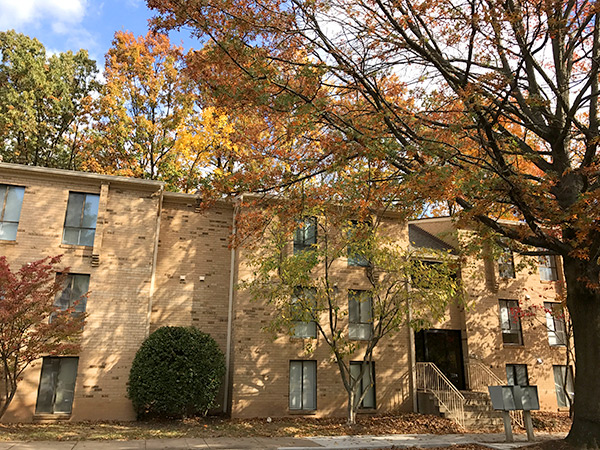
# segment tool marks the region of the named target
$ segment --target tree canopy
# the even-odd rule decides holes
[[[383,181],[395,181],[397,191],[434,202],[448,200],[464,220],[475,220],[497,234],[511,239],[513,248],[526,254],[553,253],[561,255],[567,286],[567,300],[577,347],[574,418],[568,441],[597,448],[600,444],[600,388],[595,381],[600,354],[597,331],[600,324],[600,156],[598,150],[598,59],[600,48],[597,2],[589,1],[442,0],[438,2],[405,0],[255,2],[251,0],[219,0],[214,2],[171,0],[147,0],[158,12],[154,26],[163,29],[186,27],[207,44],[192,56],[197,80],[205,83],[232,112],[252,109],[265,125],[255,136],[254,170],[244,177],[238,175],[228,186],[232,190],[248,188],[247,180],[276,190],[327,173],[332,178],[358,162],[385,167]],[[374,188],[383,178],[379,176],[361,180]]]
[[[89,108],[96,85],[95,77],[97,73],[96,63],[88,57],[87,51],[58,53],[48,56],[43,45],[39,41],[13,31],[0,32],[0,158],[6,162],[73,169],[78,167],[83,132],[89,124]]]

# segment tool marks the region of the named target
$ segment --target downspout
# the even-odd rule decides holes
[[[223,412],[227,414],[229,405],[230,397],[231,355],[232,349],[232,334],[233,312],[233,306],[235,287],[235,272],[236,250],[232,242],[232,247],[230,253],[230,276],[229,287],[228,310],[227,333],[225,363],[226,369],[223,402]],[[234,203],[232,223],[232,237],[235,239],[237,231],[236,220],[241,203],[243,200],[243,194],[241,194]]]
[[[153,253],[150,288],[148,305],[146,329],[145,332],[145,336],[148,337],[150,332],[151,316],[153,304],[153,298],[155,291],[155,286],[156,270],[158,253],[158,249],[160,237],[160,230],[164,190],[164,185],[162,185],[157,193],[152,194],[152,196],[159,196],[158,203],[158,207],[155,228],[155,236]]]
[[[412,404],[413,412],[418,413],[418,400],[417,393],[416,370],[416,353],[415,346],[414,331],[411,326],[412,316],[410,305],[410,301],[409,299],[407,316],[408,320],[408,330],[409,356],[409,388],[411,393],[412,399]],[[410,286],[407,286],[407,290],[411,291],[410,290]]]
[[[409,389],[411,393],[412,401],[412,408],[413,412],[418,413],[418,395],[417,390],[416,367],[416,359],[415,338],[414,331],[411,326],[412,318],[412,313],[410,299],[410,293],[412,289],[409,279],[406,285],[406,289],[408,294],[407,299],[408,343],[408,352],[409,374]],[[410,241],[409,242],[409,248],[411,248]]]

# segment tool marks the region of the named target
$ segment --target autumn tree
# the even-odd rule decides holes
[[[6,162],[72,169],[79,168],[79,153],[82,142],[82,134],[89,125],[89,109],[93,93],[97,87],[95,79],[97,72],[95,61],[91,60],[86,51],[58,53],[48,56],[44,47],[39,41],[13,31],[0,32],[0,159]]]
[[[234,150],[227,137],[231,132],[227,117],[214,108],[201,108],[198,93],[194,83],[186,75],[183,48],[172,45],[166,35],[149,33],[144,37],[135,38],[131,32],[116,32],[112,47],[107,54],[101,97],[96,101],[94,132],[89,141],[88,158],[84,167],[89,170],[165,181],[169,189],[193,193],[201,182],[203,172],[220,163],[223,156]]]
[[[4,415],[15,395],[23,373],[31,363],[44,355],[53,355],[72,354],[80,348],[77,338],[81,333],[85,314],[80,313],[74,314],[74,307],[62,310],[55,305],[56,296],[63,290],[66,271],[57,267],[60,262],[60,256],[41,259],[24,265],[14,273],[4,256],[0,256],[0,373],[2,377],[4,391],[0,399],[0,418]]]
[[[202,75],[214,73],[231,84],[229,91],[215,76],[211,81],[232,105],[251,102],[275,124],[302,115],[306,124],[322,131],[322,136],[342,135],[339,146],[328,151],[335,162],[349,161],[364,153],[388,162],[395,169],[398,183],[409,183],[423,195],[450,199],[465,220],[475,220],[515,243],[523,253],[548,253],[561,255],[567,286],[567,305],[573,325],[576,348],[576,396],[572,429],[567,438],[572,445],[600,447],[600,385],[596,381],[596,369],[600,361],[600,225],[599,221],[600,189],[598,142],[598,58],[600,50],[597,3],[592,1],[435,1],[390,0],[261,2],[234,0],[211,1],[149,0],[148,4],[159,12],[155,25],[164,28],[190,27],[194,35],[207,40],[204,50],[196,55],[208,69]],[[301,172],[291,170],[271,182],[280,187],[325,169],[317,163]],[[511,225],[497,220],[508,216],[516,220]]]

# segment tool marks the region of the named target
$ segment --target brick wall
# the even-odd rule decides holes
[[[237,290],[235,298],[233,331],[234,355],[232,402],[232,417],[255,417],[297,415],[295,411],[289,411],[289,360],[314,360],[317,364],[317,409],[309,414],[317,417],[346,415],[347,395],[342,383],[337,365],[333,361],[329,347],[320,336],[312,340],[314,351],[308,354],[304,349],[304,340],[281,334],[274,336],[264,330],[276,314],[265,300],[251,298],[249,291]],[[377,412],[406,411],[413,409],[409,383],[409,331],[405,328],[392,336],[380,342],[374,352]],[[340,304],[347,312],[347,293],[349,289],[369,289],[370,285],[367,280],[363,268],[348,266],[346,258],[339,258],[331,268],[332,280],[338,287]],[[382,232],[392,236],[404,243],[408,243],[406,227],[390,221],[382,227]],[[238,260],[238,280],[251,279],[253,268],[247,265],[248,258],[244,250],[240,250]],[[347,332],[348,315],[344,315],[342,326]],[[362,360],[360,349],[350,360]],[[327,323],[324,316],[321,323]]]
[[[132,359],[146,334],[154,245],[156,237],[156,213],[158,209],[160,182],[133,182],[119,178],[110,178],[63,171],[55,171],[0,165],[0,183],[26,186],[16,241],[0,241],[0,254],[7,256],[13,269],[30,261],[63,253],[62,265],[70,268],[71,273],[90,274],[89,295],[87,303],[88,319],[83,332],[73,407],[72,420],[129,420],[135,418],[130,402],[126,397],[126,384]],[[61,244],[69,191],[99,193],[103,184],[107,183],[105,209],[100,211],[97,232],[102,238],[102,246],[93,248],[100,261],[99,267],[92,267],[92,248]],[[5,416],[4,421],[32,421],[34,414],[42,360],[30,366],[19,386],[17,394]]]

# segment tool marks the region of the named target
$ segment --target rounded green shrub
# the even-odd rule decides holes
[[[129,378],[128,395],[132,402],[138,417],[187,417],[206,414],[209,409],[216,406],[215,399],[220,387],[225,371],[224,356],[211,336],[192,327],[161,327],[154,332],[143,342],[134,359]]]

